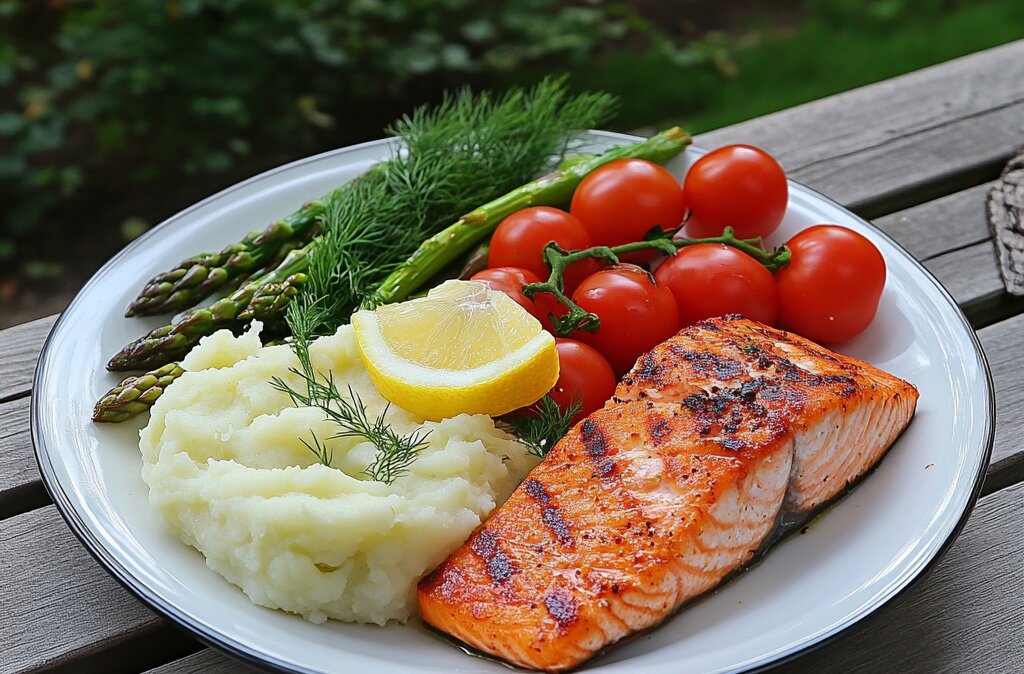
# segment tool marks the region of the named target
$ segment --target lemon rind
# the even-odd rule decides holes
[[[352,316],[352,323],[357,335],[364,330],[373,332],[373,339],[357,339],[358,346],[365,361],[373,363],[373,367],[383,375],[401,380],[407,384],[427,388],[464,388],[484,384],[502,378],[536,357],[554,344],[554,336],[542,330],[527,342],[501,358],[478,367],[464,370],[450,370],[434,368],[413,362],[399,356],[389,349],[380,333],[377,316],[371,311],[361,311]]]

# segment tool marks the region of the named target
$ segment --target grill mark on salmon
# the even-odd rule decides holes
[[[551,497],[541,483],[534,479],[528,478],[522,483],[525,490],[537,503],[542,504],[541,519],[554,533],[558,541],[564,546],[572,546],[575,541],[570,531],[559,508],[551,502]]]
[[[603,478],[610,478],[615,470],[615,462],[607,457],[608,449],[608,443],[604,431],[592,418],[587,418],[582,423],[582,436],[584,448],[590,457],[595,468],[593,476]]]
[[[663,419],[659,419],[648,425],[648,433],[652,441],[657,444],[662,442],[667,437],[671,430],[669,424]]]
[[[657,625],[684,603],[714,588],[764,550],[778,522],[806,518],[876,464],[913,415],[918,393],[912,386],[865,363],[836,355],[802,338],[734,317],[698,322],[643,356],[621,381],[611,402],[575,426],[502,506],[455,552],[419,584],[420,611],[428,623],[479,649],[525,667],[555,672],[570,669],[629,634]]]
[[[573,622],[577,617],[578,604],[572,594],[562,588],[557,588],[544,597],[545,607],[551,616],[556,620],[560,627],[564,628]]]
[[[606,453],[608,448],[606,439],[604,434],[593,419],[588,418],[583,421],[581,431],[583,439],[583,443],[586,450],[591,456],[596,457],[602,456]]]
[[[479,556],[485,563],[488,575],[496,583],[507,581],[516,570],[515,566],[510,557],[503,550],[499,548],[497,538],[492,532],[482,531],[474,540],[471,547],[473,552]]]

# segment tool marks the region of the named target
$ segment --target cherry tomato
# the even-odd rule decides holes
[[[547,244],[553,241],[564,250],[578,250],[594,246],[592,237],[576,217],[559,209],[547,207],[531,207],[519,211],[509,216],[499,224],[492,237],[488,257],[488,266],[493,267],[517,267],[529,270],[541,279],[548,279],[549,270],[543,259],[542,251]],[[599,268],[600,264],[595,258],[576,262],[566,270],[564,280],[567,293],[571,293],[580,282]]]
[[[726,227],[732,227],[738,238],[764,237],[775,231],[783,219],[787,205],[788,187],[783,170],[772,156],[756,147],[745,145],[730,145],[712,151],[697,160],[686,175],[683,189],[690,214],[686,229],[687,235],[694,238],[720,236]]]
[[[572,296],[573,301],[586,310],[597,314],[601,321],[600,328],[593,334],[580,332],[579,339],[597,349],[608,361],[616,375],[622,375],[630,369],[641,354],[675,334],[679,328],[679,316],[675,300],[670,290],[657,284],[649,272],[635,265],[618,264],[597,272],[583,281]]]
[[[499,267],[486,269],[476,273],[469,279],[473,281],[484,281],[493,289],[504,293],[543,323],[547,312],[543,313],[534,301],[524,295],[522,291],[522,286],[531,283],[539,283],[540,279],[532,272],[526,269],[514,267]]]
[[[787,328],[814,341],[833,343],[845,341],[862,332],[874,318],[885,283],[886,269],[882,255],[868,239],[849,229],[835,225],[818,225],[800,232],[787,242],[792,254],[791,262],[776,273],[776,281],[778,289],[780,322]]]
[[[581,342],[572,339],[558,338],[556,342],[560,367],[558,380],[549,394],[564,412],[578,399],[583,407],[573,420],[575,422],[603,406],[606,401],[612,397],[617,383],[616,378],[607,360],[595,349]]]
[[[501,267],[486,269],[476,273],[469,280],[485,281],[493,289],[503,292],[538,319],[546,330],[553,333],[553,322],[550,316],[561,317],[569,310],[550,293],[538,293],[532,300],[526,297],[522,290],[522,286],[531,283],[539,283],[540,279],[531,271],[515,267]]]
[[[568,313],[568,308],[552,295],[548,293],[536,293],[533,300],[537,310],[537,316],[541,322],[544,328],[555,335],[554,324],[551,315],[558,319]]]
[[[655,272],[656,282],[672,291],[676,301],[682,325],[688,325],[702,319],[736,313],[772,326],[777,319],[777,296],[774,277],[767,269],[751,256],[735,248],[720,244],[698,244],[682,248],[678,253],[662,262]]]
[[[659,225],[664,229],[676,229],[682,221],[685,211],[682,189],[676,179],[668,170],[650,161],[632,158],[615,160],[597,169],[585,177],[575,191],[570,207],[571,213],[579,219],[590,233],[596,245],[614,246],[641,240],[650,230]]]

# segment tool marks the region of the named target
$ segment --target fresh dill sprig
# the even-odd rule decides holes
[[[427,445],[428,432],[415,432],[405,435],[398,434],[386,420],[390,404],[374,419],[370,419],[365,405],[356,391],[349,384],[346,397],[340,392],[331,373],[318,375],[313,368],[308,349],[308,339],[302,339],[292,345],[300,364],[300,368],[290,368],[291,372],[303,380],[305,391],[294,388],[280,377],[272,377],[271,384],[275,389],[288,395],[294,405],[316,407],[324,413],[326,419],[338,426],[339,430],[328,439],[362,438],[374,445],[377,451],[374,461],[361,472],[371,479],[389,484],[406,473],[419,454]],[[334,453],[311,431],[312,442],[300,439],[319,461],[330,468]]]
[[[316,456],[318,462],[330,468],[333,460],[333,451],[321,442],[315,432],[310,429],[311,443],[301,438],[299,439],[306,447],[311,452]]]
[[[615,97],[602,93],[569,94],[565,77],[547,79],[530,90],[515,88],[502,95],[472,94],[468,89],[446,97],[438,106],[420,108],[390,126],[387,134],[400,140],[403,149],[388,160],[374,166],[345,190],[337,191],[325,205],[320,243],[312,254],[303,291],[289,306],[288,323],[297,338],[296,324],[304,321],[312,335],[332,334],[382,281],[424,241],[470,210],[529,181],[558,163],[574,147],[579,131],[601,125],[610,118],[617,104]]]
[[[582,408],[582,401],[576,397],[564,413],[550,395],[546,395],[533,405],[528,413],[507,418],[506,421],[521,444],[526,445],[528,453],[544,458],[550,450],[571,428],[573,420]]]

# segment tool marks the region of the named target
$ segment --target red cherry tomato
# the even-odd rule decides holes
[[[515,267],[500,267],[479,271],[469,279],[487,282],[492,289],[503,292],[538,319],[546,330],[553,333],[553,322],[550,316],[561,317],[569,310],[550,293],[538,293],[532,300],[526,297],[522,290],[522,286],[531,283],[539,283],[540,279],[529,270]]]
[[[552,398],[564,412],[578,399],[583,407],[573,420],[575,422],[603,406],[606,401],[612,397],[617,383],[616,378],[607,360],[597,351],[588,345],[572,339],[558,338],[556,342],[560,368],[558,380],[549,393]]]
[[[662,262],[655,272],[656,282],[672,291],[678,306],[681,324],[688,325],[702,319],[736,313],[772,326],[777,319],[777,296],[774,277],[767,269],[751,256],[735,248],[720,244],[698,244],[682,248],[678,253]]]
[[[537,310],[536,314],[545,329],[555,335],[554,323],[551,317],[559,318],[568,313],[568,308],[552,295],[548,293],[536,293],[533,299]]]
[[[622,375],[630,369],[641,354],[675,334],[680,327],[677,305],[670,290],[656,284],[649,272],[635,265],[619,263],[598,272],[583,281],[572,296],[573,301],[586,310],[597,314],[601,321],[600,327],[594,335],[580,332],[579,339],[597,349],[608,361],[616,375]]]
[[[578,250],[594,246],[592,237],[576,217],[559,209],[547,207],[533,207],[521,210],[509,216],[499,224],[492,237],[488,257],[488,266],[493,267],[517,267],[529,270],[542,279],[548,279],[549,270],[543,259],[542,251],[548,243],[554,242],[564,250]],[[567,293],[571,293],[582,280],[599,269],[600,263],[595,259],[586,259],[575,263],[566,270],[564,278]]]
[[[683,188],[690,215],[686,229],[687,235],[694,238],[720,236],[726,227],[732,227],[738,238],[764,237],[775,231],[783,219],[787,205],[788,187],[783,170],[772,156],[756,147],[745,145],[730,145],[712,151],[697,160],[686,175]]]
[[[885,284],[886,268],[882,255],[868,239],[849,229],[835,225],[818,225],[800,232],[787,242],[792,254],[791,262],[776,273],[779,301],[779,317],[784,327],[815,341],[830,343],[846,341],[863,331],[873,319]]]
[[[676,229],[682,221],[685,211],[682,189],[674,176],[666,169],[652,162],[641,159],[619,159],[608,163],[586,176],[575,191],[570,210],[583,224],[590,233],[596,245],[614,246],[641,240],[656,225],[665,229]]]
[[[540,279],[529,270],[515,267],[500,267],[482,270],[473,275],[469,280],[476,281],[484,281],[494,290],[503,292],[543,323],[547,313],[543,313],[534,301],[524,295],[522,291],[522,286],[531,283],[539,283]]]

